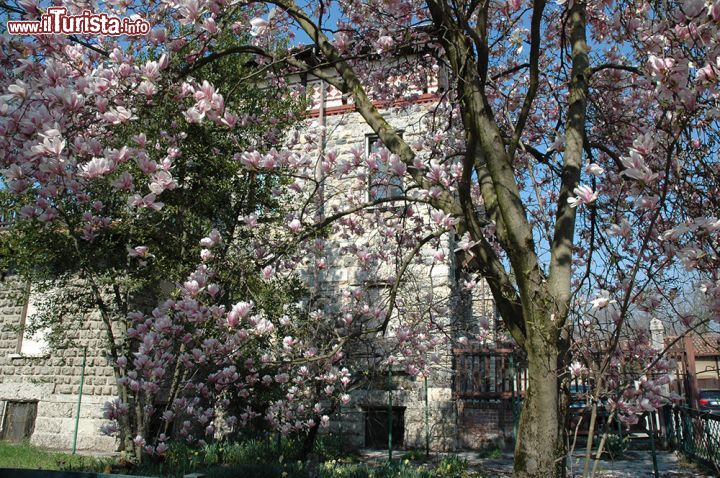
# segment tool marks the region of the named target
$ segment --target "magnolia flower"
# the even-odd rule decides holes
[[[461,239],[457,244],[459,246],[455,250],[455,252],[463,251],[468,252],[476,245],[480,242],[478,241],[472,241],[468,232],[466,232]]]
[[[329,416],[325,415],[324,414],[321,418],[321,422],[320,424],[322,428],[327,428],[329,425],[330,420]]]
[[[16,80],[16,82],[8,87],[8,90],[11,94],[24,99],[27,95],[27,87],[24,82],[20,80]]]
[[[137,88],[137,92],[149,98],[155,95],[158,90],[156,85],[149,81],[145,80],[140,83]]]
[[[576,361],[575,360],[568,368],[572,378],[574,379],[580,377],[585,374],[587,370],[585,368],[580,362]]]
[[[125,108],[121,106],[117,106],[116,108],[112,108],[107,112],[103,114],[103,118],[108,122],[115,125],[123,123],[131,119],[136,119],[137,117],[132,115],[130,111]]]
[[[206,248],[211,248],[217,245],[221,242],[221,237],[219,232],[217,229],[213,229],[209,235],[200,240],[200,245]]]
[[[227,318],[227,322],[229,326],[234,327],[238,325],[241,319],[245,317],[250,311],[253,307],[253,302],[243,302],[236,303],[228,314]]]
[[[654,55],[650,55],[648,59],[648,66],[650,70],[652,76],[657,77],[665,75],[675,64],[675,60],[671,58],[659,58]]]
[[[592,190],[590,187],[581,185],[573,190],[576,197],[571,197],[567,199],[568,203],[572,209],[582,204],[588,205],[595,201],[598,197],[598,193]]]
[[[587,173],[597,177],[603,174],[604,174],[605,170],[597,164],[595,163],[591,163],[584,169]]]
[[[292,232],[297,233],[302,227],[302,225],[300,221],[296,218],[289,222],[288,227]]]
[[[594,299],[589,302],[592,304],[592,309],[600,310],[606,307],[610,304],[617,301],[610,299],[609,291],[603,289],[598,296]]]
[[[80,167],[80,171],[79,175],[89,179],[101,177],[110,172],[114,169],[114,164],[106,158],[96,157]]]
[[[375,43],[377,53],[390,50],[394,46],[395,42],[394,39],[388,35],[384,35],[379,37]]]
[[[283,347],[287,350],[289,350],[298,342],[290,336],[286,336],[283,340]]]
[[[250,34],[254,37],[260,36],[264,34],[268,31],[269,26],[269,22],[263,18],[255,17],[250,22],[251,27]]]
[[[134,185],[134,181],[132,176],[129,172],[125,171],[112,183],[113,188],[122,191],[132,191]]]
[[[615,236],[618,236],[626,238],[630,235],[631,231],[631,227],[629,222],[625,218],[621,218],[620,224],[615,224],[611,225],[608,229],[608,234]]]
[[[166,452],[167,452],[169,448],[167,444],[163,442],[162,442],[157,445],[155,449],[155,453],[159,456],[164,456]]]
[[[271,280],[275,273],[275,269],[270,265],[269,265],[262,269],[262,276],[263,280]]]
[[[257,335],[263,335],[267,334],[272,333],[274,329],[274,325],[268,319],[262,318],[256,323],[255,327],[255,331]]]
[[[646,183],[650,183],[656,179],[658,175],[654,173],[650,169],[645,163],[643,156],[636,149],[630,149],[630,153],[628,157],[621,157],[621,162],[626,169],[624,169],[621,174],[630,178]]]
[[[137,246],[133,248],[128,247],[128,256],[132,258],[146,258],[152,256],[149,253],[149,248],[146,246]]]
[[[134,207],[142,208],[146,208],[158,211],[164,207],[164,203],[155,201],[157,195],[151,193],[143,197],[143,196],[136,194],[129,198],[128,204]]]
[[[155,172],[152,176],[151,181],[149,188],[151,192],[157,195],[161,194],[164,190],[172,190],[177,187],[177,183],[170,173],[166,171],[162,170],[163,171]]]

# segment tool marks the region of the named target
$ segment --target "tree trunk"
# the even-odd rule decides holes
[[[559,373],[561,352],[556,341],[546,340],[537,330],[530,333],[526,344],[528,364],[528,386],[521,413],[515,450],[514,469],[513,476],[517,478],[534,477],[563,477],[565,473],[566,442],[565,437],[565,427],[567,416],[567,406],[560,386]]]
[[[304,437],[302,446],[300,459],[303,461],[307,461],[310,454],[313,450],[318,432],[319,426],[318,424],[309,430],[308,434]],[[317,422],[319,425],[320,421],[318,417]]]

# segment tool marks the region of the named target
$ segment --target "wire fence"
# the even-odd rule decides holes
[[[676,450],[681,452],[690,459],[712,468],[717,472],[720,472],[720,415],[705,413],[683,407],[665,408],[665,421],[667,429],[667,434],[670,445]]]

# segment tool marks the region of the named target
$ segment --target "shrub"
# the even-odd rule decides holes
[[[317,454],[320,460],[323,461],[336,460],[346,462],[352,461],[357,456],[345,449],[342,439],[342,437],[334,434],[324,434],[317,437],[313,448],[313,453]]]
[[[501,448],[496,445],[490,445],[480,449],[477,453],[478,458],[485,459],[498,459],[502,457],[502,452]]]
[[[624,455],[627,450],[629,442],[628,437],[621,437],[615,434],[609,434],[606,438],[604,446],[604,451],[608,456],[612,460],[621,459]]]
[[[475,475],[470,473],[467,461],[455,455],[451,455],[445,457],[438,463],[433,476],[437,478],[468,478]]]
[[[403,461],[404,460],[415,461],[423,461],[427,459],[427,455],[426,455],[425,451],[419,450],[411,450],[407,452],[402,456]]]

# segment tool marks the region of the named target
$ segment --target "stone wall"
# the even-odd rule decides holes
[[[106,422],[102,416],[102,407],[105,402],[114,398],[116,392],[113,370],[105,357],[102,324],[97,320],[88,319],[83,322],[83,328],[72,333],[73,345],[61,350],[54,350],[35,356],[26,356],[19,353],[20,334],[27,295],[25,286],[12,277],[0,278],[0,403],[4,418],[7,402],[20,401],[37,402],[37,415],[30,442],[36,445],[69,450],[72,446],[83,358],[83,347],[87,347],[85,375],[76,447],[80,450],[113,451],[117,448],[116,439],[101,434],[99,428]]]

